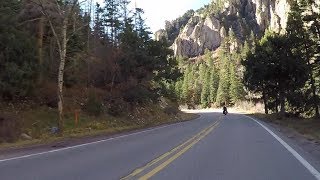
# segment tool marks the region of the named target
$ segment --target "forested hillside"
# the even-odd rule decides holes
[[[49,132],[46,128],[57,126],[60,133],[64,130],[64,126],[73,123],[73,113],[99,117],[102,113],[114,116],[129,115],[138,107],[149,106],[146,104],[158,104],[160,97],[172,95],[167,88],[167,84],[173,83],[180,75],[177,64],[172,52],[165,41],[154,41],[151,37],[147,26],[144,21],[144,9],[128,9],[129,0],[108,0],[101,4],[92,4],[92,1],[36,0],[0,0],[0,100],[1,104],[0,119],[1,127],[0,136],[7,135],[10,128],[14,129],[23,126],[28,126],[31,135],[34,128]],[[32,120],[29,125],[23,124],[27,117],[22,113],[28,110],[33,110],[37,113],[46,109],[42,116]],[[172,107],[171,113],[176,113],[178,107]],[[45,114],[52,116],[47,123],[48,118]],[[52,111],[57,113],[52,115]]]
[[[319,58],[320,27],[318,23],[320,19],[319,13],[320,7],[318,1],[301,0],[299,1],[286,1],[291,8],[286,12],[277,12],[288,15],[278,20],[285,20],[286,27],[280,26],[283,30],[259,22],[263,22],[257,16],[260,12],[253,11],[256,15],[249,13],[248,3],[254,3],[250,1],[220,1],[223,3],[228,2],[229,8],[219,7],[219,1],[215,2],[197,11],[198,13],[193,16],[185,26],[181,26],[180,34],[176,38],[173,48],[183,49],[177,55],[179,59],[179,65],[184,75],[174,86],[181,103],[186,104],[191,108],[202,107],[219,107],[223,105],[231,106],[245,102],[255,103],[260,102],[265,105],[265,113],[279,112],[295,116],[310,117],[319,116],[319,90],[320,86],[319,69],[320,65]],[[218,48],[206,49],[205,53],[191,58],[185,55],[199,48],[196,44],[203,43],[200,48],[200,53],[207,44],[207,38],[214,36],[207,35],[202,39],[202,33],[218,33],[220,27],[220,37],[213,39],[214,41],[221,42]],[[241,25],[238,31],[234,23],[241,19],[245,26]],[[208,22],[216,23],[210,31],[202,29],[207,29]],[[246,29],[242,27],[251,27],[251,32]],[[231,24],[230,28],[225,28],[227,24]],[[251,23],[256,26],[246,26]],[[196,20],[200,16],[202,20]],[[196,26],[192,25],[195,21]]]

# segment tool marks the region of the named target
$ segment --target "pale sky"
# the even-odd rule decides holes
[[[150,27],[151,31],[155,32],[156,31],[162,28],[164,28],[165,22],[165,20],[173,20],[184,14],[187,10],[192,9],[196,10],[197,9],[209,3],[212,0],[136,0],[136,3],[138,8],[140,8],[144,9],[145,13],[146,24]],[[134,7],[135,1],[135,0],[131,0],[131,6]],[[99,3],[103,2],[103,0],[96,0],[96,2],[100,2]]]

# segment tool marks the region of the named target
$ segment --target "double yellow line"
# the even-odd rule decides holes
[[[148,179],[163,169],[172,162],[183,154],[192,147],[198,142],[205,137],[218,126],[221,120],[221,116],[218,121],[215,122],[208,127],[204,129],[200,132],[191,138],[180,145],[171,150],[155,159],[144,166],[133,171],[132,173],[125,177],[121,178],[123,180],[135,179],[144,180]],[[151,166],[155,166],[157,167],[151,168],[153,169],[146,173],[142,173],[147,169],[153,167]],[[161,163],[160,161],[165,161]],[[156,164],[160,165],[156,166]],[[172,155],[171,157],[169,156]]]

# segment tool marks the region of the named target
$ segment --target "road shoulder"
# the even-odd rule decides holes
[[[318,140],[312,138],[312,139],[305,136],[294,129],[278,124],[272,122],[266,119],[257,117],[257,116],[250,114],[246,116],[248,116],[254,118],[267,127],[274,133],[280,137],[282,139],[288,144],[302,156],[312,165],[319,171],[320,171],[320,144]]]
[[[141,127],[128,129],[118,132],[114,132],[112,133],[108,132],[91,135],[80,137],[63,137],[59,139],[50,142],[42,143],[28,144],[16,147],[6,147],[0,148],[0,160],[10,158],[28,155],[29,154],[33,154],[40,153],[48,151],[54,151],[54,150],[66,148],[74,146],[78,146],[84,144],[88,144],[109,139],[140,133],[146,131],[150,131],[154,129],[164,128],[164,127],[198,119],[201,116],[198,114],[193,114],[188,118],[177,121],[169,121],[165,123],[155,125],[151,125],[147,127]]]

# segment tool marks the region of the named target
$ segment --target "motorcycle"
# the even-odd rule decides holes
[[[225,109],[223,112],[224,115],[227,115],[228,113],[227,109],[226,111]]]
[[[227,108],[225,107],[223,107],[223,114],[226,115],[228,114]]]

